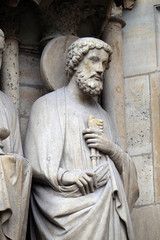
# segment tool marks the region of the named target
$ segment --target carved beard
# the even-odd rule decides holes
[[[86,79],[84,75],[81,70],[81,72],[77,72],[75,73],[76,75],[76,82],[79,88],[80,89],[85,93],[90,96],[94,97],[99,95],[103,89],[103,83],[102,79],[100,79],[96,80],[96,76],[91,76],[91,77]]]

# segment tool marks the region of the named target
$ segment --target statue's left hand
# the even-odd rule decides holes
[[[84,140],[85,139],[87,144],[89,148],[94,148],[108,155],[112,160],[115,164],[116,167],[120,174],[121,174],[122,170],[123,152],[116,144],[108,139],[105,134],[100,131],[100,130],[91,129],[87,129],[82,132],[84,136]]]
[[[114,153],[115,151],[115,144],[106,137],[106,135],[99,130],[93,129],[87,128],[89,129],[86,129],[82,132],[87,144],[89,148],[94,148],[106,154],[110,155]]]

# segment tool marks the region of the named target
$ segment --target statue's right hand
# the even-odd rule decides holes
[[[81,170],[75,170],[71,171],[66,171],[63,175],[61,180],[62,184],[67,185],[76,184],[78,187],[80,191],[83,195],[85,195],[91,192],[94,192],[94,186],[96,186],[96,174],[94,172],[87,170],[89,171]]]

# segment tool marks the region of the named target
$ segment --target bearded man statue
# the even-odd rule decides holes
[[[138,189],[136,172],[134,164],[128,155],[119,147],[113,124],[107,112],[95,101],[94,97],[99,95],[103,88],[103,75],[105,70],[109,67],[112,51],[110,46],[101,40],[93,38],[80,38],[69,46],[66,63],[66,76],[71,80],[67,86],[50,93],[42,97],[35,102],[32,109],[28,127],[25,145],[25,154],[32,164],[33,170],[33,181],[31,199],[31,240],[49,240],[53,239],[62,240],[133,240],[134,237],[130,215],[130,211],[133,207],[138,195]]]

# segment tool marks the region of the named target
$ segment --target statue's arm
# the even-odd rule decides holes
[[[128,154],[121,149],[117,144],[114,145],[116,145],[113,153],[109,155],[110,158],[114,163],[116,167],[119,172],[123,183],[124,189],[126,196],[128,204],[130,211],[133,209],[135,203],[139,196],[139,192],[137,175],[136,168],[134,163]]]
[[[123,156],[123,161],[121,177],[124,187],[124,188],[126,195],[127,200],[130,211],[133,209],[135,203],[139,196],[139,191],[138,182],[137,173],[135,165],[133,161],[127,153],[124,153]]]
[[[109,140],[102,132],[95,130],[89,129],[87,129],[83,131],[84,138],[89,148],[95,148],[100,151],[108,155],[113,162],[118,171],[121,176],[123,182],[124,188],[128,202],[128,203],[130,210],[132,209],[138,197],[139,192],[138,190],[138,186],[136,170],[135,166],[132,160],[127,153],[122,150],[117,144]]]

